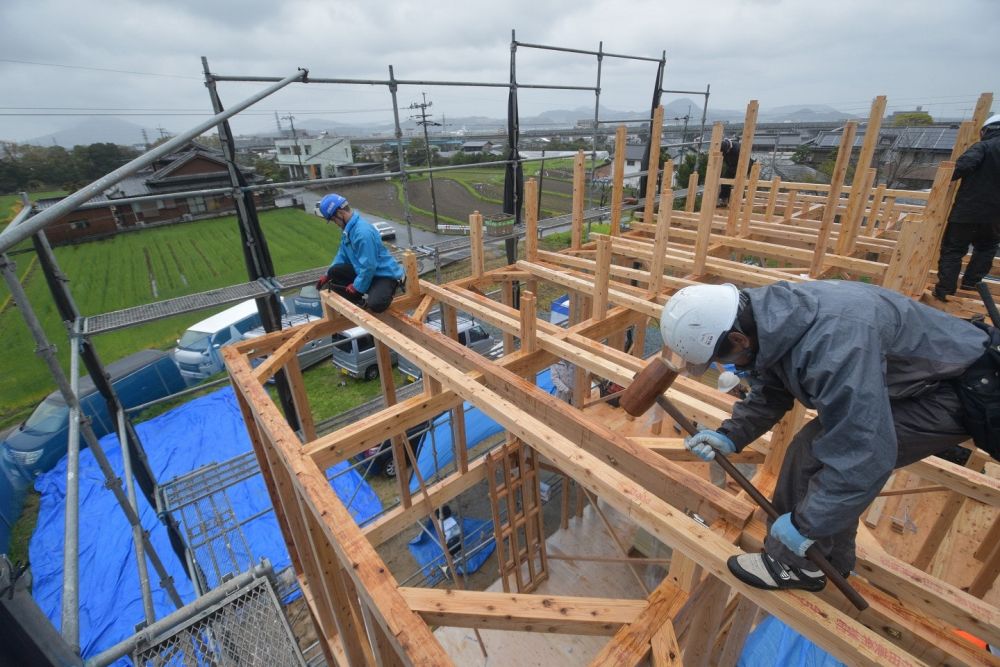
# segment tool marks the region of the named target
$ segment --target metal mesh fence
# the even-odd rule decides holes
[[[271,667],[289,665],[306,665],[271,586],[267,578],[258,578],[189,621],[154,639],[132,655],[133,664],[144,667],[176,666],[193,667],[207,665],[222,667],[231,665]]]

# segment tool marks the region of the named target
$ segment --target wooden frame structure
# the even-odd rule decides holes
[[[624,331],[633,326],[639,339],[673,290],[692,283],[728,281],[747,286],[828,277],[868,280],[927,301],[936,250],[950,204],[952,161],[943,162],[929,194],[875,187],[872,170],[858,169],[852,184],[844,183],[854,130],[848,128],[831,185],[760,182],[758,170],[736,178],[729,211],[714,211],[719,182],[721,126],[715,127],[701,211],[673,209],[670,189],[664,186],[658,210],[648,201],[644,221],[584,240],[582,206],[575,206],[571,248],[559,254],[538,249],[535,182],[527,183],[525,259],[491,272],[483,266],[481,216],[472,214],[472,276],[444,286],[418,279],[412,255],[406,257],[408,291],[379,316],[331,294],[324,295],[326,319],[226,348],[225,359],[296,572],[331,664],[453,664],[431,626],[608,636],[608,642],[591,664],[635,665],[650,657],[654,665],[734,664],[761,611],[775,615],[842,660],[851,665],[1000,664],[955,629],[1000,646],[1000,610],[986,597],[1000,568],[1000,522],[995,517],[975,549],[982,564],[969,591],[897,557],[863,523],[859,537],[857,574],[850,580],[872,606],[859,614],[831,587],[821,594],[757,591],[732,578],[724,564],[729,555],[760,548],[767,527],[748,497],[710,484],[676,437],[661,436],[658,429],[624,435],[593,414],[590,377],[606,378],[625,386],[643,365],[640,340],[629,353],[623,350]],[[594,598],[573,590],[553,594],[412,588],[399,586],[376,550],[381,543],[487,478],[495,465],[482,456],[469,460],[462,419],[454,420],[455,470],[411,495],[405,473],[406,428],[447,410],[460,411],[466,400],[507,429],[506,459],[522,445],[532,454],[673,550],[669,572],[645,599]],[[374,335],[387,371],[390,348],[424,370],[423,394],[397,402],[390,373],[382,373],[385,409],[334,432],[317,438],[295,351],[307,341],[358,325]],[[400,505],[359,528],[323,476],[326,468],[391,437],[398,470]],[[923,549],[934,556],[935,542],[947,532],[947,507],[974,505],[991,511],[1000,506],[1000,478],[933,458],[906,469],[949,495]],[[766,493],[772,491],[787,443],[810,414],[799,406],[736,459],[760,464],[754,482]],[[667,394],[691,418],[712,427],[728,416],[733,399],[693,380],[681,377]],[[482,358],[456,342],[455,312],[466,312],[504,332],[504,356],[495,361]],[[574,405],[564,403],[535,387],[535,374],[563,358],[578,368]],[[546,283],[571,293],[571,325],[564,329],[537,318],[535,293]],[[289,377],[302,430],[294,433],[262,384],[282,368]],[[885,102],[877,97],[860,159],[869,165]],[[423,320],[434,305],[442,307],[442,332],[423,325]],[[977,311],[971,297],[944,304],[960,315]],[[752,139],[756,102],[750,103],[743,139]],[[502,287],[499,303],[482,295],[492,284]],[[612,201],[620,203],[621,171],[617,170]],[[514,282],[528,289],[513,308]],[[963,125],[962,142],[972,142],[972,123]],[[986,95],[977,108],[977,120],[992,104]],[[662,165],[665,184],[672,178],[672,164]],[[267,356],[255,369],[249,360]]]

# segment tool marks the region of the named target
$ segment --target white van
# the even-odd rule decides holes
[[[218,351],[221,347],[241,341],[246,333],[262,324],[255,300],[250,299],[190,326],[178,341],[173,355],[181,374],[188,385],[193,385],[223,369],[222,359]]]

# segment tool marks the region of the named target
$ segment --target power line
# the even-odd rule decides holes
[[[199,77],[183,76],[179,75],[145,72],[104,68],[76,65],[71,65],[56,63],[48,63],[4,58],[0,58],[0,62],[29,65],[53,67],[70,69],[96,71],[123,74],[194,80],[203,80]]]

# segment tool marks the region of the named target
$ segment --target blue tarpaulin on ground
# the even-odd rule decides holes
[[[431,429],[422,436],[417,455],[417,468],[425,481],[432,480],[439,471],[444,472],[454,460],[450,416],[451,412],[445,412],[435,418]],[[488,437],[500,433],[503,429],[500,425],[471,404],[464,403],[467,448],[471,449]],[[536,383],[539,388],[550,394],[554,393],[549,368],[536,375]],[[414,473],[410,475],[410,492],[416,492],[419,488],[419,481]]]
[[[459,574],[470,574],[477,571],[485,562],[495,549],[495,543],[493,539],[492,522],[469,518],[462,518],[462,531],[464,551],[459,551],[451,557]],[[431,519],[427,519],[424,523],[424,529],[408,543],[408,548],[421,567],[423,574],[427,580],[427,585],[434,585],[443,579],[448,565]]]
[[[742,654],[738,662],[738,667],[753,667],[777,665],[784,667],[844,667],[843,663],[837,660],[775,617],[768,617],[747,637]]]
[[[80,637],[83,657],[91,656],[133,635],[135,624],[144,620],[131,528],[112,493],[105,488],[105,480],[89,448],[80,453],[79,577]],[[233,390],[229,386],[136,426],[154,474],[162,483],[206,465],[227,460],[250,451],[251,445]],[[33,596],[55,627],[60,627],[63,574],[64,515],[67,461],[65,456],[54,469],[38,478],[35,487],[42,495],[37,527],[28,547],[34,580]],[[266,512],[242,527],[254,560],[268,558],[277,572],[291,563],[273,513],[263,479],[257,474],[225,491],[238,520]],[[137,488],[140,519],[185,604],[195,599],[195,592],[169,542],[162,524]],[[354,470],[335,477],[332,484],[345,503],[351,501],[351,512],[360,523],[383,511],[378,497]],[[157,619],[175,610],[151,565],[149,570]],[[115,434],[100,439],[116,475],[123,474],[121,452]],[[340,471],[336,468],[326,472],[329,478]]]

